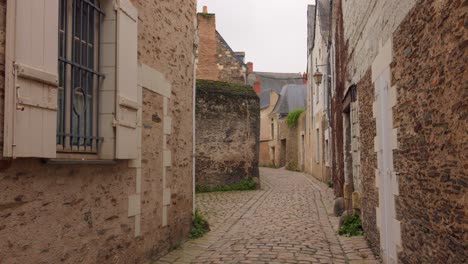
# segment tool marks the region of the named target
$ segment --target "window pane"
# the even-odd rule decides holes
[[[64,149],[74,151],[79,148],[80,152],[85,147],[90,150],[89,146],[92,146],[92,151],[97,151],[96,129],[95,128],[96,124],[95,108],[98,106],[96,86],[101,75],[95,72],[99,69],[96,64],[96,59],[99,55],[99,47],[95,41],[99,32],[100,25],[95,21],[102,21],[96,16],[102,16],[92,5],[99,6],[99,1],[95,0],[59,0],[59,64],[58,68],[59,76],[57,133],[57,143],[63,145]]]

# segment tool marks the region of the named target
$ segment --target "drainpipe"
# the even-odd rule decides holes
[[[193,95],[192,102],[193,106],[192,121],[192,139],[193,143],[192,158],[192,179],[193,189],[192,187],[193,195],[193,204],[192,208],[194,214],[195,213],[196,207],[195,195],[196,185],[195,177],[196,177],[195,167],[196,159],[196,111],[195,113],[196,105],[196,83],[197,57],[197,53],[199,41],[198,36],[197,14],[195,12],[195,18],[194,22],[195,32],[193,52]],[[197,6],[197,1],[195,1],[195,6]]]

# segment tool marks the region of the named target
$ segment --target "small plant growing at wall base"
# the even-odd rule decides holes
[[[327,185],[329,188],[333,188],[333,181],[329,180],[327,183]]]
[[[287,118],[287,124],[289,128],[296,128],[298,124],[298,122],[300,115],[306,110],[302,109],[297,109],[288,113]]]
[[[260,167],[264,167],[276,169],[279,168],[277,166],[271,163],[270,164],[266,164],[266,165]]]
[[[190,234],[190,238],[193,239],[199,238],[201,237],[210,230],[209,224],[208,223],[204,217],[199,211],[198,208],[193,215],[192,224],[192,228]]]
[[[240,182],[233,184],[230,185],[216,186],[215,187],[198,185],[196,187],[196,193],[218,192],[228,191],[245,190],[255,190],[257,186],[256,182],[255,181],[252,177],[249,177],[249,178],[241,180]]]
[[[338,234],[344,236],[349,236],[347,237],[354,236],[358,236],[363,235],[363,231],[362,224],[361,220],[357,214],[352,214],[348,216],[347,216],[343,222],[343,224],[339,229]]]

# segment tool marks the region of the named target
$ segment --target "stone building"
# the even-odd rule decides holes
[[[306,171],[325,183],[331,180],[331,146],[330,109],[331,87],[330,52],[329,54],[328,45],[330,37],[330,16],[331,6],[329,0],[317,0],[315,6],[310,6],[308,12],[309,26],[308,49],[308,70],[310,75],[317,71],[323,72],[323,81],[319,84],[315,83],[314,78],[309,75],[308,82],[307,97],[308,101],[307,105],[306,118],[308,122],[307,129],[309,157],[309,165]]]
[[[200,186],[222,186],[236,183],[243,179],[252,178],[259,184],[259,172],[258,165],[260,124],[259,101],[258,97],[250,86],[222,82],[197,80],[196,110],[196,184]]]
[[[295,85],[295,87],[299,87],[304,84],[305,80],[303,75],[299,73],[283,73],[257,72],[253,71],[253,64],[248,62],[248,84],[252,85],[259,96],[260,100],[260,151],[259,162],[260,166],[265,166],[282,167],[286,165],[286,138],[280,139],[280,124],[279,120],[284,117],[286,113],[280,115],[273,112],[280,99],[280,95],[284,87],[288,85]],[[281,134],[286,137],[286,133]],[[287,131],[286,127],[283,131]]]
[[[0,263],[140,263],[153,256],[161,255],[188,237],[193,206],[193,103],[196,20],[196,1],[78,0],[36,0],[24,1],[2,0],[0,4],[1,104],[0,217]]]
[[[332,157],[337,168],[333,172],[334,182],[340,182],[342,176],[345,181],[342,192],[335,190],[335,194],[347,196],[353,209],[361,215],[366,238],[374,249],[380,253],[385,263],[466,263],[466,242],[468,238],[465,231],[467,162],[465,156],[467,142],[466,85],[468,78],[465,67],[467,59],[466,45],[468,37],[465,21],[468,10],[465,1],[458,0],[388,1],[381,0],[372,2],[350,0],[346,1],[330,1],[332,8],[330,19],[330,38],[327,49],[330,54],[332,97],[332,121],[333,149],[335,153]]]
[[[296,111],[304,111],[306,103],[306,90],[307,86],[304,84],[299,85],[293,84],[283,86],[278,100],[269,116],[277,127],[277,132],[274,136],[273,141],[269,143],[279,150],[279,156],[274,157],[274,164],[280,164],[281,168],[283,166],[290,170],[299,171],[304,171],[305,157],[305,128],[304,123],[305,119],[303,113],[299,116],[295,124],[288,124],[287,118],[289,113]]]
[[[198,34],[200,43],[198,51],[197,78],[203,80],[221,81],[230,83],[245,84],[246,82],[246,76],[247,66],[244,61],[245,57],[245,52],[234,52],[218,31],[216,29],[216,18],[215,14],[208,13],[208,9],[205,5],[203,8],[203,13],[198,13],[197,17],[198,23]]]

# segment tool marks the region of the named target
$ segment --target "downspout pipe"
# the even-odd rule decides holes
[[[197,64],[198,60],[197,57],[199,40],[198,37],[198,30],[197,15],[195,11],[195,17],[194,24],[195,32],[193,48],[193,92],[192,105],[193,103],[192,112],[192,140],[193,144],[192,155],[192,180],[193,204],[192,206],[193,214],[195,214],[196,208],[196,150],[196,80]],[[197,6],[197,1],[195,1],[195,6]]]

